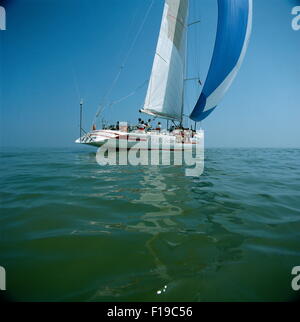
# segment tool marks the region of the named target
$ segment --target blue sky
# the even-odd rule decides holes
[[[78,136],[79,112],[79,97],[84,98],[84,125],[86,129],[90,127],[99,104],[112,82],[140,26],[151,0],[12,0],[4,2],[7,16],[7,31],[0,31],[0,83],[1,95],[0,146],[70,146]],[[254,0],[253,32],[245,61],[235,82],[218,108],[201,124],[206,132],[206,145],[212,147],[300,147],[300,86],[299,77],[300,31],[291,30],[291,8],[299,3],[295,0]],[[163,0],[155,0],[144,27],[129,58],[122,74],[108,101],[113,101],[130,93],[149,78],[163,9]],[[202,21],[190,31],[188,76],[193,77],[199,74],[204,81],[209,65],[216,31],[217,7],[216,0],[193,0],[190,20],[199,19]],[[146,86],[137,94],[105,111],[103,117],[110,122],[125,121],[135,123],[146,92]],[[187,113],[191,110],[193,103],[202,89],[190,83],[187,88]]]

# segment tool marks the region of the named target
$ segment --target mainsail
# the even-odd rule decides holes
[[[165,3],[163,15],[159,37],[147,93],[143,109],[141,111],[148,114],[164,118],[176,120],[181,120],[183,107],[183,97],[185,70],[186,50],[186,38],[187,32],[186,27],[188,12],[188,0],[166,0]]]
[[[231,85],[239,70],[245,55],[250,37],[252,24],[252,0],[218,0],[218,7],[219,9],[217,33],[213,55],[207,78],[202,92],[190,117],[193,121],[200,121],[206,118],[216,107]]]

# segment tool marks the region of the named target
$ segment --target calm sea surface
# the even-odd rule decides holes
[[[1,168],[0,265],[5,267],[7,275],[7,294],[11,300],[41,301],[230,301],[234,300],[259,301],[293,300],[300,293],[291,289],[292,268],[300,264],[300,149],[206,149],[205,154],[205,172],[200,178],[185,177],[182,167],[144,167],[121,166],[101,167],[96,163],[94,149],[86,147],[70,149],[1,149]]]

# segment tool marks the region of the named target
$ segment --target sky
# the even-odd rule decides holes
[[[106,105],[131,93],[149,79],[160,25],[164,0],[158,0],[143,0],[10,0],[0,2],[6,8],[6,31],[0,31],[0,145],[19,147],[57,147],[72,146],[79,135],[79,99],[84,99],[84,129],[90,129],[96,112],[101,102],[106,101]],[[299,61],[300,47],[300,31],[294,31],[291,26],[293,17],[291,13],[293,7],[300,4],[298,0],[254,0],[253,30],[248,51],[241,69],[232,86],[219,106],[201,125],[205,132],[205,144],[209,147],[300,147],[300,65]],[[190,22],[201,20],[189,30],[188,78],[198,76],[204,81],[208,70],[215,38],[217,18],[217,0],[191,0]],[[126,121],[135,124],[140,115],[137,111],[142,107],[147,87],[143,86],[136,94],[121,102],[105,109],[102,116],[107,122]],[[197,97],[201,91],[201,87],[193,83],[186,86],[186,115],[190,112]],[[128,58],[120,77],[108,97],[104,99],[128,53]],[[149,14],[140,33],[138,31],[149,7]]]

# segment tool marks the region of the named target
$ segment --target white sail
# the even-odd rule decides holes
[[[165,3],[161,27],[157,47],[145,102],[142,112],[160,117],[177,120],[182,120],[184,80],[185,74],[186,46],[186,40],[187,32],[186,27],[188,12],[188,0],[166,0]]]

